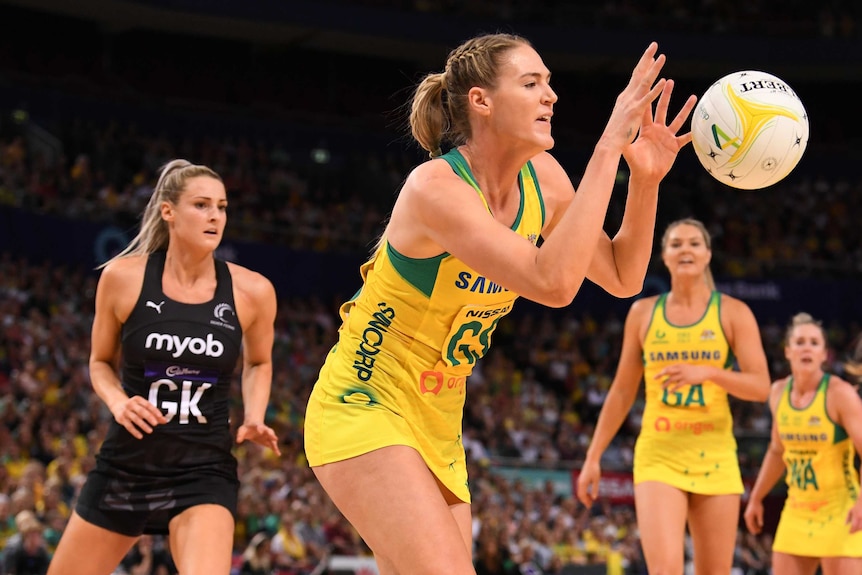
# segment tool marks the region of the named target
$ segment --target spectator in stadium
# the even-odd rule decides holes
[[[243,553],[243,558],[239,573],[239,575],[269,575],[273,573],[272,562],[272,555],[270,549],[271,538],[267,532],[263,531],[256,534],[252,537]]]
[[[229,418],[229,392],[235,368],[241,361],[244,419],[236,432],[236,442],[251,441],[279,452],[277,436],[263,421],[271,386],[276,294],[271,282],[260,274],[214,257],[226,224],[227,196],[221,177],[210,168],[177,159],[165,164],[143,215],[139,233],[125,249],[105,264],[96,291],[89,366],[92,386],[114,418],[58,546],[49,574],[111,574],[141,534],[168,534],[171,553],[179,572],[188,575],[226,573],[230,570],[239,483]]]
[[[670,274],[670,291],[634,301],[627,315],[617,370],[601,412],[577,482],[577,496],[588,508],[598,499],[602,456],[632,408],[642,379],[645,383],[645,406],[634,456],[635,508],[645,559],[650,573],[683,573],[684,543],[687,524],[694,547],[695,570],[699,575],[728,574],[732,566],[739,516],[740,497],[743,490],[728,394],[750,401],[765,401],[769,391],[769,372],[756,318],[747,303],[716,291],[709,266],[712,254],[710,236],[701,221],[685,218],[669,224],[662,239],[662,259]]]
[[[858,473],[854,466],[856,453],[862,452],[862,400],[853,385],[839,377],[823,371],[828,355],[826,335],[820,322],[807,313],[799,313],[793,317],[786,333],[785,355],[791,367],[791,374],[774,382],[769,400],[773,416],[771,440],[745,510],[744,518],[750,532],[756,534],[764,530],[764,499],[781,477],[786,477],[787,495],[772,545],[772,565],[775,573],[813,575],[820,566],[824,575],[862,575],[862,500]]]
[[[551,122],[557,100],[545,62],[526,39],[506,33],[473,37],[451,52],[443,72],[426,75],[414,92],[409,120],[414,139],[433,157],[408,175],[371,260],[361,268],[364,285],[355,298],[343,306],[340,338],[325,362],[308,404],[305,425],[305,454],[322,486],[375,554],[381,573],[473,573],[470,497],[461,428],[466,378],[487,349],[495,326],[519,296],[556,308],[570,304],[586,277],[616,296],[631,296],[641,291],[653,238],[659,185],[691,134],[678,135],[697,98],[691,96],[667,124],[673,81],[658,78],[666,58],[652,42],[644,52],[615,105],[577,187],[548,151],[553,145]],[[611,240],[602,229],[622,157],[631,171],[627,204],[620,229]],[[444,142],[454,145],[444,155]]]
[[[49,565],[50,557],[43,535],[43,528],[39,521],[34,516],[24,518],[20,523],[20,531],[21,537],[20,542],[4,551],[4,566],[6,575],[44,575]]]

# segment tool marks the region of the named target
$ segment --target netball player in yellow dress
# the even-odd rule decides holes
[[[682,575],[684,567],[684,538],[687,524],[693,541],[695,572],[699,575],[727,575],[731,570],[743,489],[728,398],[728,393],[745,400],[765,401],[769,391],[769,373],[757,322],[749,307],[740,300],[715,291],[709,265],[711,257],[710,236],[701,222],[689,218],[669,224],[662,241],[662,258],[671,275],[671,291],[634,302],[627,316],[619,366],[596,426],[577,485],[578,497],[589,507],[599,494],[600,459],[633,405],[641,380],[645,381],[645,407],[634,456],[635,507],[644,556],[650,573]]]
[[[862,449],[862,400],[853,386],[839,377],[823,372],[823,366],[827,359],[827,348],[823,327],[806,312],[795,315],[786,334],[785,355],[791,366],[791,375],[773,383],[770,401],[773,418],[771,441],[745,510],[745,521],[750,532],[759,533],[763,527],[763,499],[782,477],[786,478],[787,494],[773,543],[773,570],[776,575],[814,575],[819,564],[824,575],[862,575],[862,503],[858,473],[854,466],[855,455]]]
[[[359,293],[343,307],[339,340],[327,358],[310,397],[305,425],[305,446],[308,460],[324,489],[374,552],[381,574],[472,574],[471,513],[461,423],[469,373],[488,349],[494,328],[520,296],[554,307],[569,305],[586,276],[615,296],[632,296],[641,290],[653,237],[659,184],[691,134],[677,135],[695,104],[691,96],[670,123],[666,123],[672,82],[657,78],[665,59],[653,43],[644,53],[616,104],[576,190],[560,164],[546,151],[552,147],[551,122],[557,97],[550,85],[550,72],[527,40],[513,35],[494,34],[471,39],[450,53],[444,72],[428,75],[417,87],[412,102],[411,125],[414,137],[434,158],[413,169],[400,192],[381,242],[362,272],[364,283]],[[602,231],[609,200],[623,156],[631,170],[627,206],[620,229],[612,240]],[[445,155],[440,148],[443,141],[454,145]]]

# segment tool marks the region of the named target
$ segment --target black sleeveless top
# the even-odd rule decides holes
[[[241,354],[242,332],[236,313],[230,272],[225,261],[215,260],[217,284],[213,300],[199,304],[180,303],[164,296],[162,282],[166,252],[152,253],[147,261],[141,295],[122,329],[122,384],[126,394],[143,396],[162,411],[169,423],[155,426],[153,433],[137,439],[113,420],[98,457],[99,462],[127,473],[150,475],[167,475],[209,467],[218,468],[235,477],[235,460],[231,454],[232,440],[229,424],[229,396],[231,381]]]

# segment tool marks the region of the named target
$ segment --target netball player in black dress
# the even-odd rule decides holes
[[[258,273],[213,257],[226,225],[226,192],[220,176],[207,167],[176,159],[165,166],[143,216],[140,232],[124,251],[105,264],[97,289],[90,366],[93,388],[110,410],[114,419],[49,568],[49,575],[111,574],[140,534],[168,534],[173,559],[182,575],[227,574],[230,570],[238,487],[237,464],[233,455],[228,403],[231,378],[241,357],[244,416],[235,441],[249,440],[278,451],[276,434],[263,423],[271,385],[271,357],[277,298],[271,282]]]

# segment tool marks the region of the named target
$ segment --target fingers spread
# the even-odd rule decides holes
[[[697,97],[691,94],[679,112],[669,126],[673,133],[677,133],[682,127],[697,103]]]

